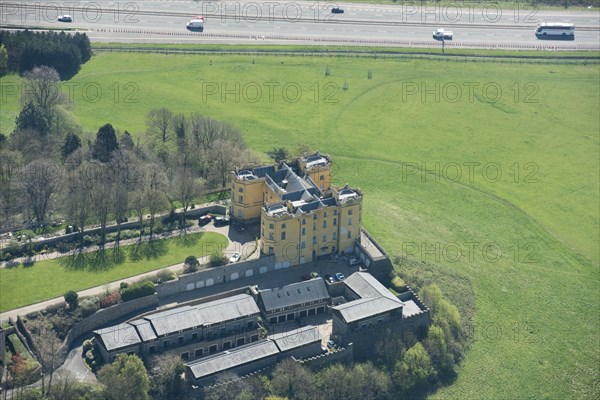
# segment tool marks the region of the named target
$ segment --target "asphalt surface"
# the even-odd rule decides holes
[[[541,11],[526,7],[518,10],[506,9],[492,5],[485,9],[476,8],[465,2],[453,7],[418,7],[403,5],[337,4],[346,11],[342,14],[331,14],[331,4],[302,1],[284,2],[225,1],[155,0],[128,2],[96,1],[65,2],[40,2],[36,0],[0,3],[0,26],[31,26],[79,29],[86,31],[92,40],[102,42],[227,43],[246,43],[259,40],[269,43],[339,43],[369,45],[387,45],[442,46],[431,37],[436,27],[454,31],[454,40],[445,44],[449,47],[554,47],[568,49],[600,49],[600,13],[596,10],[574,11]],[[575,41],[539,41],[533,33],[538,22],[573,22],[576,26]],[[184,25],[195,15],[203,15],[206,19],[204,32],[189,32]],[[70,23],[57,22],[56,18],[63,14],[72,15],[74,21]]]

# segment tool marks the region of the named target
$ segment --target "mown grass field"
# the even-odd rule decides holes
[[[36,262],[28,268],[21,265],[17,267],[0,269],[0,312],[17,308],[34,303],[63,295],[68,290],[82,290],[183,262],[186,257],[190,255],[200,257],[218,249],[224,249],[227,244],[227,238],[220,234],[211,232],[190,234],[187,241],[183,241],[180,237],[171,238],[160,241],[160,254],[154,257],[143,257],[137,261],[131,260],[130,251],[133,245],[121,247],[126,251],[127,257],[123,263],[96,270],[88,268],[81,270],[76,270],[66,267],[61,258]],[[112,253],[109,248],[106,253]]]
[[[598,66],[533,65],[352,58],[261,56],[183,56],[143,54],[98,54],[71,82],[81,87],[101,87],[102,95],[93,102],[76,91],[71,112],[86,130],[95,132],[104,122],[143,138],[147,110],[165,106],[176,112],[197,112],[231,122],[244,132],[248,144],[257,151],[303,143],[334,156],[334,182],[359,186],[364,192],[363,224],[391,254],[435,263],[469,277],[474,285],[476,312],[473,324],[475,340],[455,383],[431,396],[437,399],[536,399],[595,398],[598,393],[598,326],[599,149],[600,116]]]

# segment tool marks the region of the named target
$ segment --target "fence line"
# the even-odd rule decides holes
[[[426,59],[430,60],[462,63],[471,62],[521,64],[560,64],[593,65],[600,64],[600,58],[573,57],[565,58],[547,58],[531,56],[500,56],[470,55],[415,53],[393,53],[373,52],[375,53],[344,51],[346,52],[332,51],[323,52],[315,51],[272,51],[216,50],[188,49],[145,48],[131,47],[100,47],[94,48],[94,52],[130,52],[164,54],[174,54],[187,55],[191,54],[204,55],[230,55],[265,56],[274,55],[278,56],[327,57],[369,58]]]

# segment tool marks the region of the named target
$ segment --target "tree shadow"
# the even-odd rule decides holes
[[[81,270],[85,269],[88,264],[88,256],[84,252],[79,249],[74,251],[70,254],[64,257],[61,257],[59,263],[69,270]]]
[[[115,265],[111,256],[106,250],[103,246],[99,249],[93,253],[93,256],[88,258],[88,267],[90,271],[105,271],[109,269]]]
[[[129,255],[130,259],[135,262],[145,259],[149,260],[158,258],[165,255],[167,252],[167,248],[166,244],[163,240],[158,239],[150,241],[139,242],[132,246]]]
[[[32,267],[35,263],[35,259],[29,256],[22,262],[23,267],[26,268]]]
[[[111,257],[112,255],[112,260],[115,265],[119,265],[124,263],[127,257],[126,252],[123,250],[118,242],[115,242],[114,246],[113,247]]]
[[[191,247],[197,245],[200,239],[200,235],[189,234],[188,235],[187,230],[184,230],[180,231],[180,232],[176,242],[178,246],[189,247]]]

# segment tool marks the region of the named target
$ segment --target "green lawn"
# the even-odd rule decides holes
[[[48,260],[37,262],[31,267],[0,268],[0,311],[5,311],[25,306],[34,303],[60,296],[70,289],[77,291],[115,281],[182,262],[189,255],[194,255],[198,257],[210,254],[216,249],[223,249],[227,244],[227,238],[220,234],[207,232],[189,235],[192,240],[191,244],[184,245],[179,238],[172,238],[163,240],[165,246],[158,257],[145,257],[137,261],[132,261],[130,256],[124,263],[106,269],[95,271],[89,269],[81,270],[73,270],[65,267],[60,259]],[[124,249],[130,250],[132,246],[123,246]]]
[[[322,57],[114,54],[103,53],[84,66],[72,83],[99,85],[104,95],[95,103],[76,96],[71,112],[86,130],[94,132],[107,121],[142,138],[147,110],[165,106],[177,112],[198,112],[233,123],[244,132],[247,142],[257,151],[303,143],[334,156],[334,182],[359,186],[364,192],[363,224],[391,254],[430,261],[469,278],[475,293],[474,343],[455,383],[431,396],[437,399],[537,399],[594,398],[598,393],[598,344],[599,182],[600,91],[597,66],[544,65]],[[265,83],[278,83],[271,102]],[[255,102],[255,92],[248,91],[259,85],[264,92]],[[299,87],[303,94],[295,103],[293,89]],[[240,92],[222,96],[221,87]],[[216,86],[219,93],[210,96],[206,90]],[[129,82],[135,90],[122,92]],[[493,100],[498,87],[503,93]],[[467,88],[477,86],[471,96]]]

